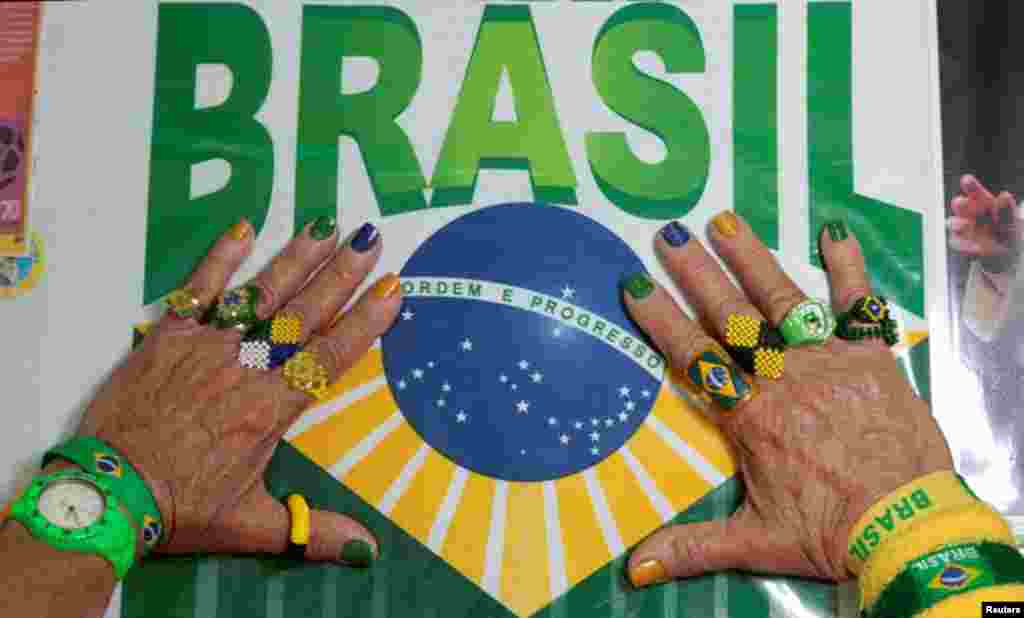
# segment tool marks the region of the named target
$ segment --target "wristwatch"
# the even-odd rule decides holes
[[[76,470],[63,470],[53,474],[37,477],[11,507],[10,518],[22,523],[33,537],[63,551],[98,555],[110,562],[119,580],[123,578],[135,561],[137,534],[110,482],[97,474]]]

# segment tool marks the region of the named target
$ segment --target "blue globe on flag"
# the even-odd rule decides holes
[[[569,208],[540,204],[507,204],[474,211],[448,224],[422,244],[401,271],[405,299],[400,317],[382,341],[384,370],[391,390],[405,418],[427,443],[461,466],[487,476],[508,481],[548,481],[573,474],[593,466],[621,448],[648,416],[664,378],[664,361],[627,314],[621,299],[620,280],[645,268],[636,254],[610,230]]]

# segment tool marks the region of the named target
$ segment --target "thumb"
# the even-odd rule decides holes
[[[272,497],[260,486],[249,492],[235,510],[222,516],[213,527],[217,534],[211,535],[212,550],[217,552],[283,554],[288,550],[292,528],[292,516],[286,505]],[[337,562],[358,567],[368,567],[379,554],[375,539],[363,525],[346,516],[331,512],[313,509],[309,504],[309,533],[303,556],[308,560]]]
[[[751,558],[759,554],[757,547],[760,538],[764,538],[764,532],[756,522],[741,520],[734,516],[728,519],[673,526],[660,530],[647,539],[633,552],[628,563],[629,578],[634,586],[639,588],[673,579],[691,577],[717,571],[733,569],[754,570]]]

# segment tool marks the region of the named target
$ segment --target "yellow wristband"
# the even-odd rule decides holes
[[[950,509],[955,509],[977,503],[977,498],[952,470],[945,470],[926,475],[903,485],[880,500],[863,514],[851,530],[848,549],[848,565],[855,574],[860,574],[870,557],[885,546],[888,539],[898,536],[925,517],[929,517]]]
[[[950,545],[991,542],[1015,546],[1014,537],[1007,521],[987,503],[975,500],[971,503],[918,518],[912,524],[903,528],[898,536],[890,536],[882,547],[871,555],[859,578],[861,609],[873,606],[883,591],[912,561]]]

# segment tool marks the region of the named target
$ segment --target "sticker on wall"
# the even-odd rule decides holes
[[[36,232],[30,230],[29,237],[28,250],[25,255],[18,257],[0,257],[0,299],[11,299],[24,296],[37,287],[43,276],[46,268],[44,246],[41,236]]]

